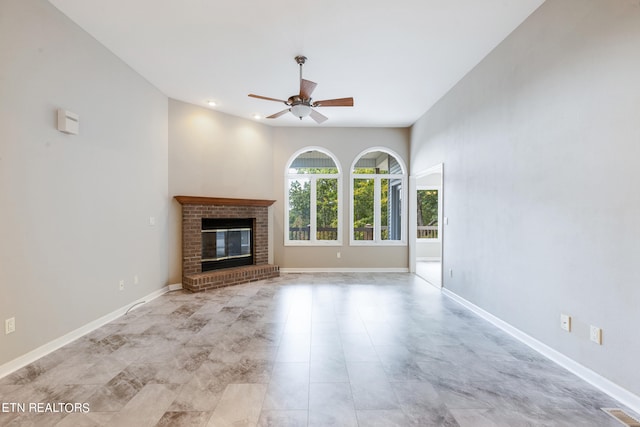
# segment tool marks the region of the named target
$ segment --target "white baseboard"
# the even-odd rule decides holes
[[[280,268],[280,273],[327,273],[325,272],[334,273],[373,273],[375,272],[380,273],[405,273],[409,272],[409,268]]]
[[[571,372],[634,411],[640,414],[640,396],[636,395],[563,354],[530,336],[506,322],[488,312],[447,289],[442,289],[443,294],[470,310],[533,349]]]
[[[418,257],[417,256],[416,261],[433,262],[440,262],[442,258],[438,257]]]
[[[93,331],[125,314],[131,309],[135,309],[152,300],[168,292],[170,287],[166,286],[146,296],[136,300],[81,327],[49,342],[27,353],[0,366],[0,379],[31,363]]]
[[[168,285],[168,292],[170,292],[183,289],[182,283],[176,283],[178,284],[174,284]]]

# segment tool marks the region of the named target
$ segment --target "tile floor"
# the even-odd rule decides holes
[[[416,261],[416,274],[431,284],[437,287],[441,287],[442,280],[441,278],[442,270],[442,265],[440,261]]]
[[[438,290],[413,274],[283,274],[280,278],[195,294],[179,291],[162,296],[24,368],[0,380],[0,403],[26,403],[25,411],[0,412],[1,426],[256,426],[554,426],[619,426],[598,408],[619,406],[615,401],[445,297]],[[87,403],[89,411],[30,412],[28,404]]]

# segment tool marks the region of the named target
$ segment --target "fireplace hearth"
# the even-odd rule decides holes
[[[266,200],[219,198],[184,196],[174,196],[182,206],[182,284],[185,289],[196,291],[242,283],[279,276],[279,267],[268,263],[269,243],[268,233],[269,215],[269,207],[275,201]]]

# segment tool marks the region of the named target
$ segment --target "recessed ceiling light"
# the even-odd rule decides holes
[[[262,117],[258,114],[254,114],[253,117],[256,120],[260,120]]]
[[[207,103],[209,106],[214,107],[217,105],[215,101],[213,100],[208,100]]]

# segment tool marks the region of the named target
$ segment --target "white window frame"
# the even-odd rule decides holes
[[[434,190],[438,191],[438,207],[437,211],[438,219],[438,238],[420,238],[416,237],[416,242],[438,242],[441,240],[442,226],[442,192],[440,186],[429,185],[431,186],[416,186],[416,201],[417,199],[417,192],[423,190]],[[416,228],[417,226],[417,219],[416,221]]]
[[[296,151],[289,159],[286,164],[284,186],[284,246],[342,246],[342,186],[342,169],[336,157],[328,150],[322,147],[314,146],[309,146]],[[289,235],[289,185],[291,179],[310,179],[310,233],[309,240],[290,240]],[[317,240],[317,202],[316,181],[319,179],[328,179],[336,179],[338,188],[337,195],[337,213],[338,217],[337,226],[337,240]],[[331,158],[336,166],[338,173],[334,174],[293,174],[289,172],[290,166],[299,155],[311,151],[317,151],[326,155]]]
[[[407,237],[408,207],[408,188],[407,169],[404,160],[397,153],[390,149],[385,147],[374,147],[364,150],[355,157],[350,169],[350,207],[349,226],[350,246],[406,246],[408,241]],[[381,217],[380,213],[381,203],[381,179],[400,179],[402,188],[400,193],[401,203],[401,240],[381,240]],[[354,179],[374,179],[374,240],[356,240],[354,237]],[[399,164],[402,170],[402,174],[354,174],[354,168],[361,157],[369,153],[377,151],[385,153],[394,157]]]

